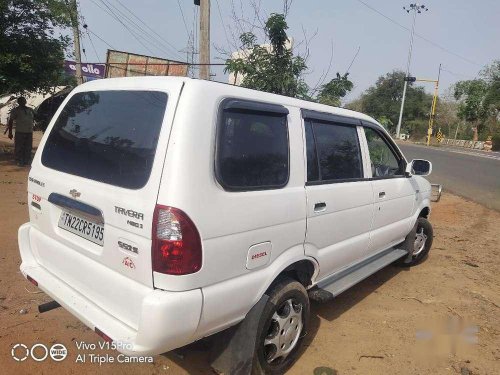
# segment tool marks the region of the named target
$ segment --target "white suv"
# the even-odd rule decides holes
[[[391,262],[413,265],[425,258],[432,244],[432,228],[429,222],[431,185],[420,175],[430,174],[431,164],[421,159],[408,163],[386,131],[371,117],[352,111],[218,83],[175,77],[141,77],[98,80],[78,86],[66,99],[53,118],[36,153],[29,176],[28,191],[30,221],[19,228],[19,245],[22,259],[21,270],[24,276],[105,339],[120,342],[120,350],[130,355],[163,353],[252,319],[256,328],[248,337],[253,368],[265,373],[283,372],[297,356],[300,341],[307,329],[309,298],[328,300]]]

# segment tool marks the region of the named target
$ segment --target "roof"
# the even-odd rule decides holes
[[[109,89],[112,85],[123,88],[128,87],[142,87],[150,85],[155,88],[160,88],[163,84],[182,83],[192,86],[198,86],[203,90],[212,90],[219,91],[223,88],[227,93],[228,96],[234,95],[248,98],[249,96],[253,97],[257,101],[266,101],[287,106],[307,109],[315,111],[350,117],[371,122],[378,125],[383,128],[375,119],[365,114],[343,108],[335,107],[281,95],[269,93],[224,83],[197,79],[187,77],[165,76],[143,76],[139,77],[132,77],[110,78],[90,81],[79,86],[78,89],[83,91],[95,89],[96,90]]]

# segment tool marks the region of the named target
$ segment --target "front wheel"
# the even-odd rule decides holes
[[[253,374],[283,374],[293,363],[297,359],[301,343],[306,331],[310,308],[308,295],[303,285],[292,279],[284,278],[273,286],[268,294],[269,298],[262,314],[258,327],[256,346],[253,368]]]
[[[408,243],[409,251],[411,251],[411,259],[410,256],[402,258],[401,265],[406,267],[413,266],[419,264],[422,260],[426,258],[431,248],[433,241],[433,229],[431,223],[425,218],[419,217],[416,224],[416,232],[412,231],[409,235],[414,235],[413,240],[409,238],[405,239],[405,243]]]

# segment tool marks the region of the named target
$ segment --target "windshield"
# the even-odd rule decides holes
[[[59,116],[51,131],[44,148],[41,162],[48,167],[63,172],[130,189],[139,189],[147,183],[150,174],[167,102],[167,94],[162,92],[148,91],[97,91],[78,93],[71,97]]]

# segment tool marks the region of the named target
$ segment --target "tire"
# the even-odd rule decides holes
[[[403,257],[398,264],[404,267],[409,267],[414,266],[422,262],[427,257],[433,242],[433,229],[431,223],[425,218],[419,217],[416,224],[416,230],[412,230],[405,240],[404,244],[407,244],[407,249],[412,252],[412,256],[409,260],[409,256]]]
[[[284,278],[279,281],[266,293],[269,297],[260,319],[258,327],[256,344],[252,370],[253,375],[270,374],[283,374],[298,358],[303,338],[306,334],[310,311],[309,299],[306,290],[302,284],[290,278]]]

